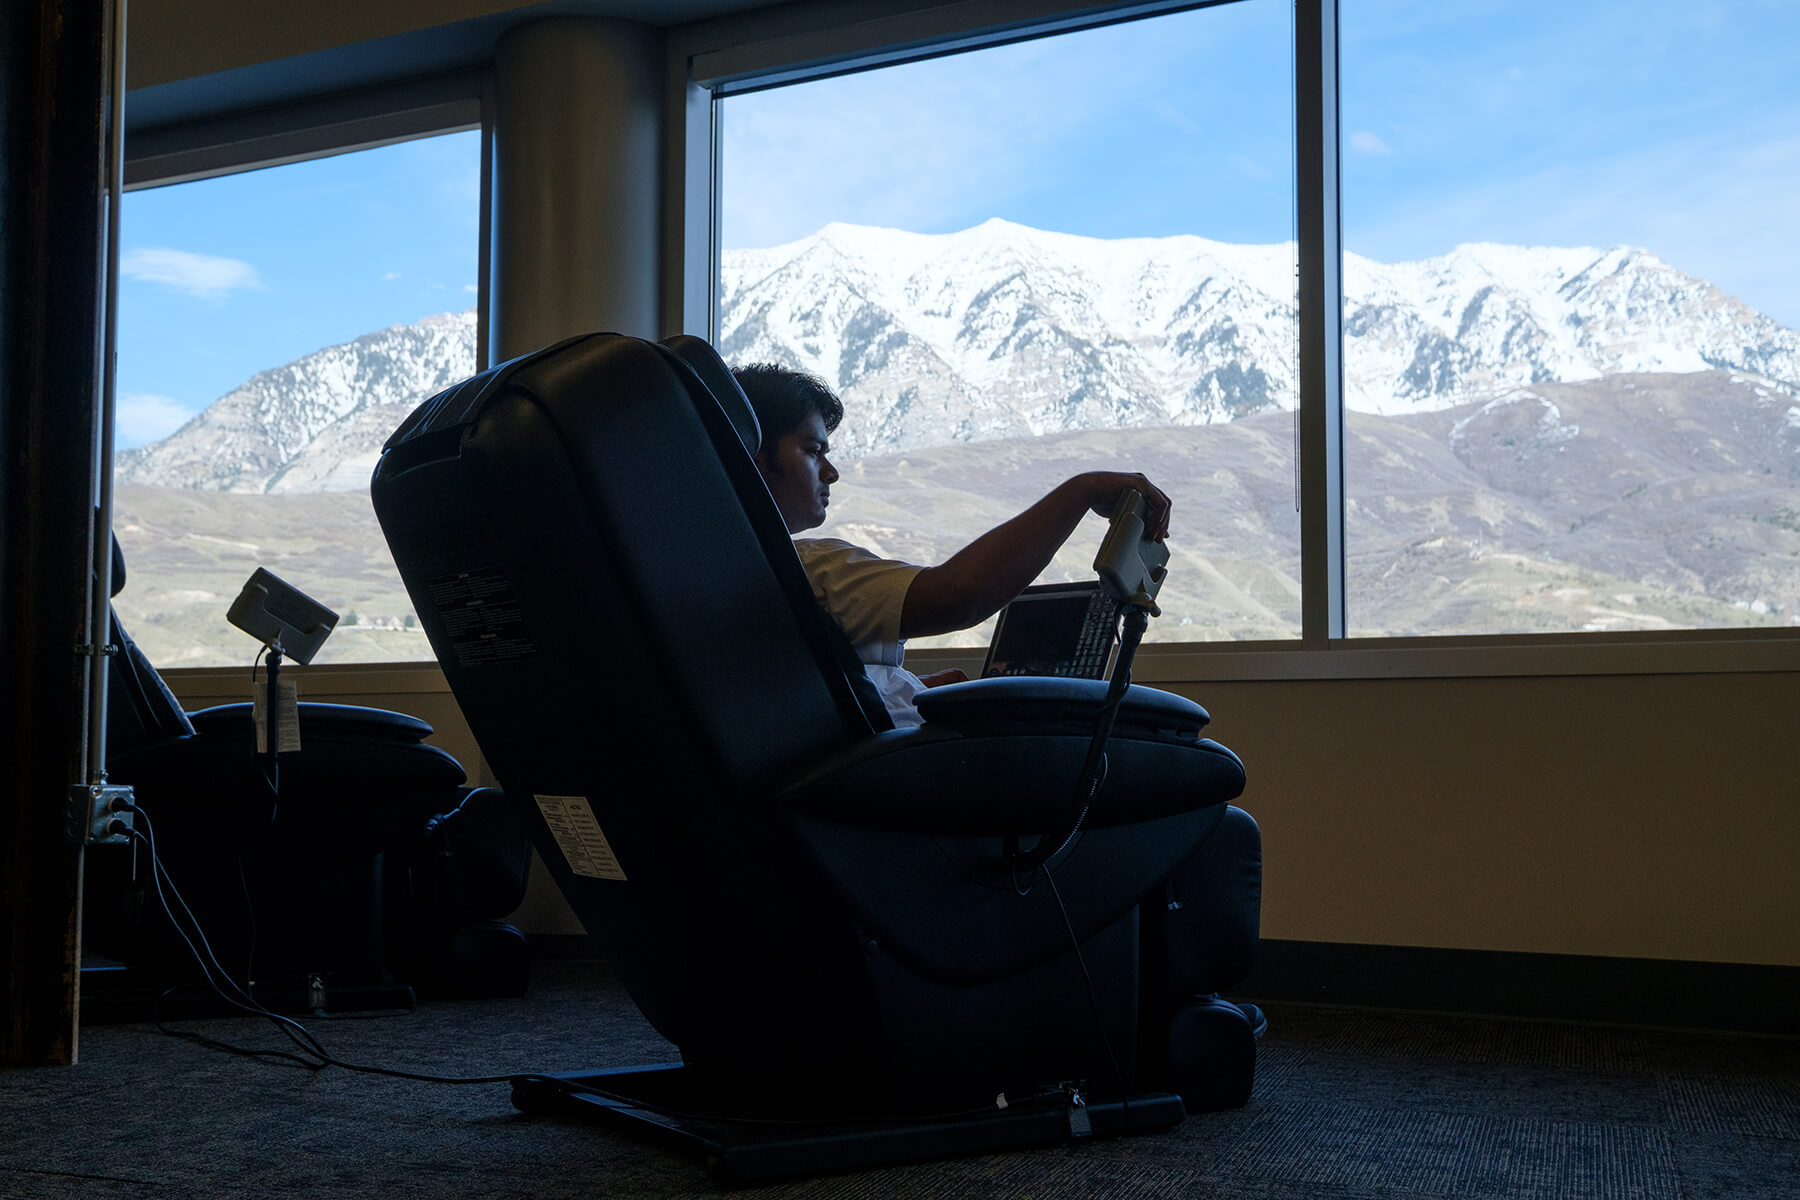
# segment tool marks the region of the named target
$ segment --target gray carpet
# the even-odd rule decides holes
[[[1192,1117],[1169,1133],[887,1167],[747,1189],[741,1195],[790,1197],[1255,1197],[1267,1200],[1424,1200],[1440,1196],[1529,1200],[1800,1200],[1800,1041],[1292,1007],[1272,1007],[1253,1101],[1241,1111]],[[719,1194],[720,1186],[699,1160],[606,1128],[515,1113],[506,1084],[454,1087],[272,1065],[231,1057],[133,1025],[85,1028],[77,1067],[0,1073],[0,1197],[382,1196],[678,1196]],[[664,1062],[673,1057],[600,964],[539,962],[531,994],[522,1001],[435,1003],[394,1018],[308,1021],[315,1034],[340,1058],[437,1073],[482,1074]],[[230,1020],[188,1026],[242,1044],[276,1046],[279,1037],[259,1022]]]

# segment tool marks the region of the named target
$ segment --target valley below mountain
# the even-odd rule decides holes
[[[1542,385],[1488,401],[1402,417],[1350,413],[1347,433],[1349,608],[1352,635],[1477,634],[1789,625],[1800,611],[1800,403],[1763,382],[1721,371],[1689,375],[1619,376],[1587,383]],[[843,536],[895,557],[935,563],[1076,472],[1102,465],[1144,472],[1169,491],[1176,506],[1170,572],[1151,640],[1287,639],[1300,633],[1300,579],[1291,413],[1265,413],[1220,425],[1073,433],[929,448],[846,461],[823,535]],[[224,611],[254,567],[264,566],[345,615],[318,661],[376,661],[430,656],[364,493],[257,494],[125,485],[117,490],[115,523],[130,566],[129,586],[116,602],[126,625],[158,665],[251,661],[255,645],[224,622]],[[1044,575],[1046,581],[1086,577],[1104,525],[1091,517]],[[987,629],[913,644],[984,644]]]

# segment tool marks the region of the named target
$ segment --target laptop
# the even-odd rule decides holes
[[[982,678],[1024,675],[1106,679],[1119,633],[1118,607],[1098,581],[1029,586],[1001,611],[982,671]]]

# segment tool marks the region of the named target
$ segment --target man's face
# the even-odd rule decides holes
[[[825,520],[830,485],[840,477],[827,458],[828,434],[822,417],[815,409],[796,427],[772,445],[757,452],[756,464],[776,503],[790,535],[817,527]]]

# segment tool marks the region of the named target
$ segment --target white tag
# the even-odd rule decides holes
[[[279,694],[278,725],[278,753],[298,752],[301,748],[297,708],[297,684],[284,680],[276,683]],[[253,717],[255,733],[255,754],[267,753],[267,685],[260,684],[253,687]]]
[[[582,796],[535,795],[535,799],[553,836],[575,875],[626,882],[626,876],[593,813],[590,803]]]

